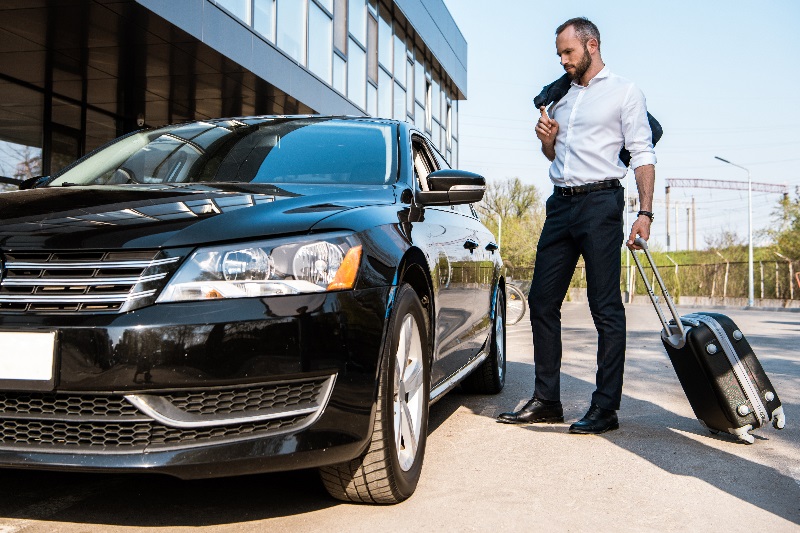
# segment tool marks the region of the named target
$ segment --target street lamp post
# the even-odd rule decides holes
[[[718,156],[715,156],[716,159],[746,171],[748,180],[748,291],[748,307],[754,307],[754,284],[753,261],[753,249],[752,226],[752,186],[751,177],[749,169],[729,161]]]

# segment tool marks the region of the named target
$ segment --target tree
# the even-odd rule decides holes
[[[506,264],[514,266],[532,266],[535,260],[536,248],[544,221],[543,203],[541,194],[535,186],[523,184],[519,178],[510,178],[502,181],[489,182],[483,200],[475,207],[483,215],[485,224],[499,237],[498,216],[502,221],[501,253]]]
[[[793,260],[800,259],[800,188],[795,192],[795,197],[792,201],[788,196],[782,199],[778,211],[778,228],[771,233],[777,249],[780,253]]]

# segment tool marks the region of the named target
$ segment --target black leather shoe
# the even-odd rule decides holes
[[[563,422],[563,408],[561,402],[545,402],[537,398],[531,398],[520,411],[502,413],[497,418],[497,422],[512,424],[535,423],[550,423]]]
[[[599,434],[618,429],[619,425],[616,411],[605,409],[593,404],[583,418],[570,426],[569,432],[576,434]]]

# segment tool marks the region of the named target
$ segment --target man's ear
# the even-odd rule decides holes
[[[599,44],[596,38],[590,38],[586,43],[586,47],[589,53],[594,54],[599,48]]]

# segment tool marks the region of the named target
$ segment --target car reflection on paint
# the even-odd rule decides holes
[[[28,180],[21,191],[0,194],[0,467],[88,471],[155,471],[187,479],[319,467],[324,485],[336,499],[393,504],[412,495],[420,476],[426,441],[429,405],[459,383],[475,392],[498,393],[505,381],[504,288],[498,246],[471,206],[484,195],[484,178],[453,169],[412,125],[388,120],[316,117],[258,117],[202,121],[131,133],[86,156],[55,176]]]

